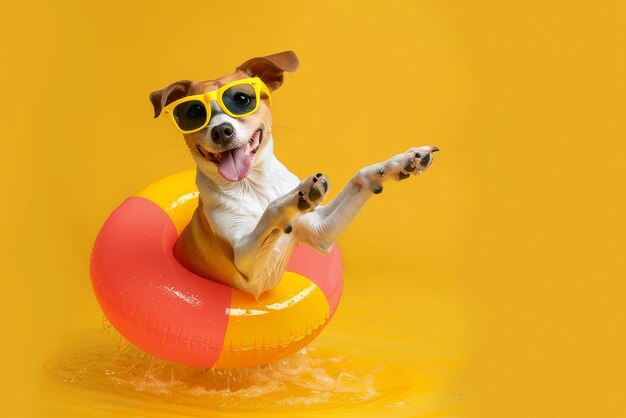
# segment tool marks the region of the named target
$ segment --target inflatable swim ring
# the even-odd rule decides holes
[[[290,259],[283,279],[277,287],[263,294],[258,301],[248,294],[196,275],[182,267],[173,256],[173,248],[179,234],[189,221],[197,205],[198,192],[195,186],[195,169],[167,177],[152,184],[122,203],[108,218],[97,236],[91,256],[91,275],[93,287],[100,306],[111,323],[126,339],[143,350],[163,359],[185,364],[204,367],[244,367],[267,363],[294,352],[307,345],[317,336],[336,310],[342,292],[343,274],[340,253],[336,245],[328,255],[322,255],[306,246],[298,246]]]

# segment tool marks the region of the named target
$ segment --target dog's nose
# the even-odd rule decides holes
[[[224,123],[214,127],[211,131],[211,136],[214,142],[220,144],[224,144],[230,141],[230,140],[234,135],[235,131],[233,126],[229,123]]]

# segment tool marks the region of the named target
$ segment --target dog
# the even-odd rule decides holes
[[[301,180],[287,169],[273,154],[272,117],[270,110],[271,94],[283,84],[285,72],[295,72],[299,66],[299,60],[291,50],[279,53],[250,59],[238,66],[234,72],[218,79],[199,82],[183,80],[151,93],[150,98],[156,117],[165,112],[182,133],[197,167],[196,181],[199,192],[199,203],[190,222],[180,235],[174,248],[174,256],[187,269],[203,277],[226,284],[252,295],[258,300],[261,294],[277,286],[283,275],[286,264],[296,244],[304,243],[323,253],[328,253],[339,237],[371,197],[383,191],[383,183],[390,180],[402,180],[421,173],[432,164],[435,145],[412,148],[383,162],[361,169],[334,199],[325,205],[321,205],[329,189],[329,180],[324,174],[318,173]]]

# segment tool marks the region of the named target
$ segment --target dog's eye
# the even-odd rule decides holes
[[[234,102],[239,106],[243,107],[248,105],[250,102],[250,97],[242,93],[237,93],[233,98]]]
[[[230,88],[225,91],[222,96],[222,101],[226,108],[234,115],[242,115],[250,112],[254,110],[257,104],[257,101],[254,89],[249,85],[239,85]]]
[[[200,128],[206,122],[207,116],[206,108],[203,103],[196,100],[192,100],[180,104],[175,107],[173,111],[173,115],[176,122],[182,131],[188,131]]]
[[[204,117],[205,115],[204,107],[198,104],[194,104],[188,108],[187,115],[188,117],[193,118]]]

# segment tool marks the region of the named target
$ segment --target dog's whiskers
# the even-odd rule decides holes
[[[189,159],[191,156],[190,150],[187,146],[183,155],[183,162],[184,164],[189,162]]]
[[[289,130],[294,132],[298,132],[298,130],[297,129],[286,126],[276,125],[272,125],[272,129],[277,128]]]

